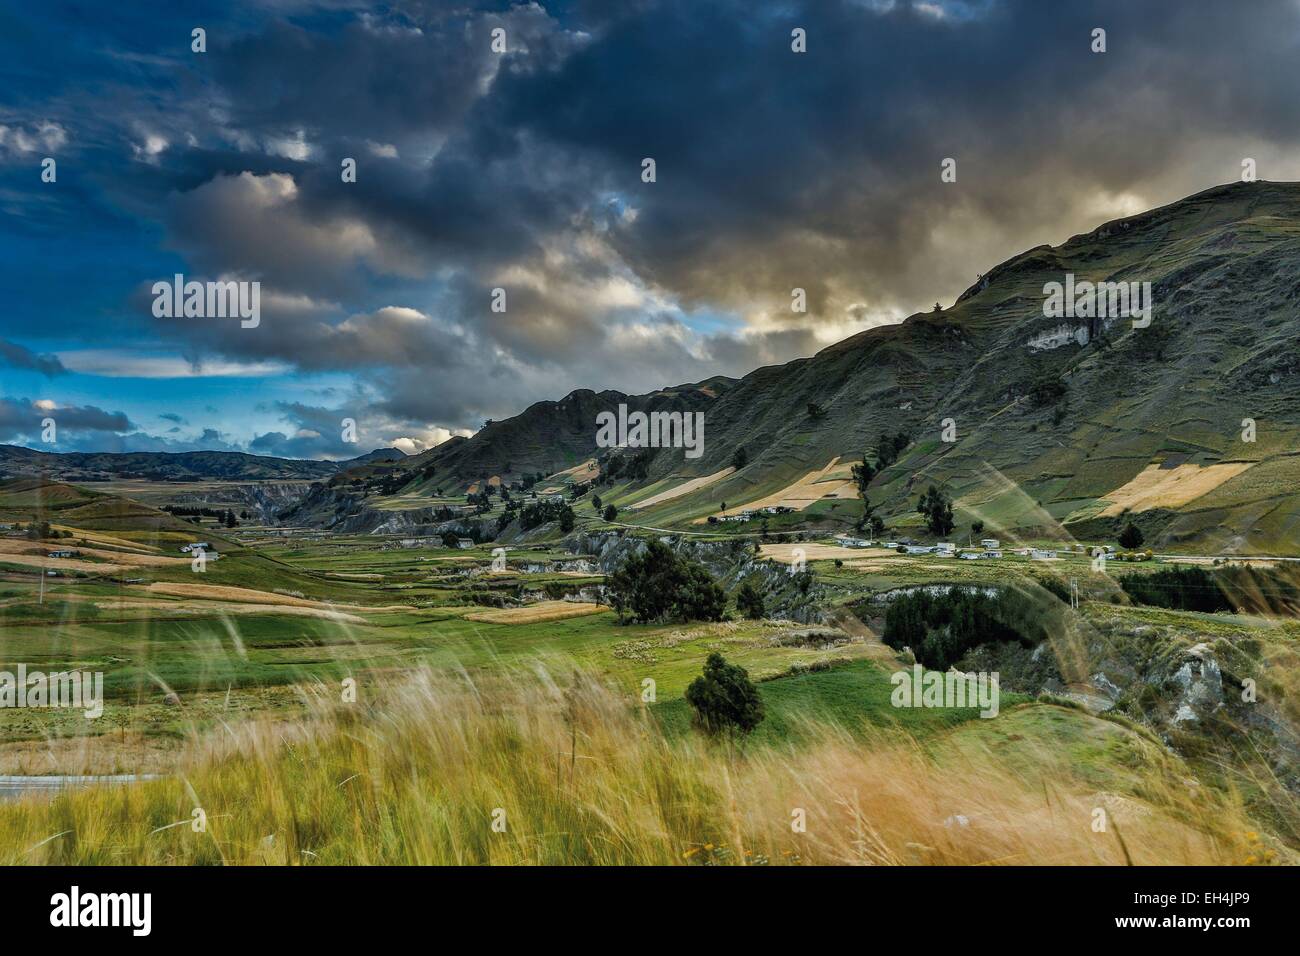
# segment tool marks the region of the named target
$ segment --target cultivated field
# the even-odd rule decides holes
[[[1210,645],[1234,674],[1255,674],[1281,721],[1293,721],[1300,625],[1281,618],[1183,613],[1130,606],[1110,572],[1098,573],[1081,551],[1046,563],[1011,554],[1001,561],[967,561],[838,546],[831,537],[731,549],[785,588],[799,547],[827,616],[823,624],[737,614],[713,623],[620,625],[612,609],[589,598],[605,577],[566,566],[573,557],[557,534],[508,548],[505,569],[492,569],[492,543],[464,551],[393,536],[247,528],[203,534],[223,556],[198,573],[175,549],[196,537],[195,528],[140,507],[95,498],[82,527],[69,516],[89,503],[75,493],[28,488],[21,502],[60,501],[57,542],[0,537],[0,666],[103,672],[104,716],[57,709],[0,708],[0,774],[153,774],[157,779],[0,802],[0,859],[6,862],[333,863],[1226,863],[1291,859],[1300,843],[1295,804],[1275,765],[1228,761],[1220,751],[1173,750],[1130,712],[1099,710],[1088,659],[1098,642],[1156,657]],[[981,720],[975,708],[897,708],[891,676],[912,666],[912,654],[883,644],[883,600],[921,586],[1009,588],[1048,600],[1072,578],[1087,598],[1048,647],[1066,678],[1057,692],[1039,698],[1005,689],[997,719]],[[713,651],[744,667],[760,689],[766,717],[740,747],[711,742],[694,730],[684,692]],[[1089,825],[1098,805],[1116,824],[1100,838]],[[807,810],[807,834],[791,833],[790,806]],[[211,822],[203,834],[183,825],[198,806]],[[798,485],[841,481],[831,464]],[[488,825],[499,807],[511,822],[503,840]],[[82,551],[81,560],[45,558],[56,546]],[[607,527],[590,513],[579,518],[588,532]],[[40,582],[45,563],[63,572]],[[1,519],[30,519],[13,507]]]

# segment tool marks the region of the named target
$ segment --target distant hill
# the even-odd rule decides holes
[[[1106,223],[1057,247],[1038,246],[988,270],[951,307],[859,333],[809,358],[754,371],[740,380],[721,379],[637,397],[579,391],[402,462],[398,468],[432,470],[435,482],[532,471],[559,472],[594,454],[595,413],[620,403],[706,411],[705,455],[690,461],[676,448],[655,451],[642,487],[668,488],[694,477],[716,476],[707,486],[645,510],[637,521],[687,526],[716,511],[720,500],[741,507],[805,479],[804,498],[846,483],[848,465],[873,449],[881,433],[905,432],[912,439],[898,461],[875,477],[867,494],[892,529],[918,531],[916,499],[929,483],[941,484],[955,499],[959,532],[976,520],[1007,536],[1112,537],[1120,524],[1133,519],[1156,548],[1193,543],[1209,551],[1294,552],[1300,531],[1300,235],[1300,184],[1256,182],[1219,186],[1162,208]],[[1064,283],[1067,272],[1080,281],[1150,282],[1155,304],[1149,327],[1135,327],[1130,319],[1048,317],[1044,308],[1046,283]],[[839,497],[807,503],[800,516],[848,526],[863,507],[841,488]],[[718,477],[742,446],[749,462],[735,472]],[[824,479],[813,474],[840,458]]]
[[[234,452],[208,451],[177,453],[49,453],[12,445],[0,445],[0,477],[43,477],[71,482],[87,482],[118,479],[139,479],[161,481],[236,480],[314,480],[330,476],[340,469],[340,463],[321,461],[283,459]],[[380,449],[379,452],[399,452],[395,449]]]
[[[597,393],[587,389],[577,389],[559,401],[540,401],[513,418],[490,423],[470,438],[457,437],[400,463],[399,468],[408,474],[451,486],[496,477],[509,481],[531,474],[549,475],[578,465],[597,453],[595,426],[596,416],[603,411],[616,411],[621,403],[631,411],[703,411],[712,407],[736,384],[736,380],[719,375],[703,382],[676,386],[641,395],[629,395],[612,389]]]
[[[406,453],[394,447],[378,448],[370,452],[340,463],[343,467],[359,464],[380,462],[399,461],[407,457]]]

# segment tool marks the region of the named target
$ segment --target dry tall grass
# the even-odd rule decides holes
[[[297,723],[249,723],[192,743],[181,773],[166,780],[64,793],[52,800],[24,800],[0,806],[0,862],[68,864],[634,864],[733,863],[872,864],[1206,864],[1243,862],[1251,853],[1251,824],[1233,801],[1190,789],[1158,751],[1139,772],[1141,798],[1106,796],[1107,831],[1093,832],[1097,795],[1052,788],[1026,778],[978,747],[923,747],[897,737],[865,740],[832,727],[820,727],[812,747],[733,748],[692,737],[668,738],[653,718],[589,678],[574,674],[561,683],[542,671],[476,683],[463,674],[419,672],[373,704],[313,705],[313,716]],[[196,833],[192,823],[195,807],[206,814],[206,830]],[[806,833],[792,827],[799,810],[806,816]]]

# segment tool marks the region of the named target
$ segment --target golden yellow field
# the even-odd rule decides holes
[[[608,610],[607,606],[591,603],[560,601],[547,601],[523,607],[474,611],[464,615],[465,619],[484,623],[505,624],[527,624],[588,615]]]
[[[729,507],[728,512],[732,514],[745,510],[756,510],[767,507],[787,507],[799,511],[824,498],[849,499],[856,497],[856,486],[851,478],[849,465],[839,465],[840,457],[836,456],[823,468],[810,471],[803,477],[777,492],[757,500]],[[694,524],[707,523],[708,515],[694,520]],[[721,516],[722,511],[713,513]]]
[[[1159,507],[1178,508],[1212,491],[1220,485],[1251,468],[1251,463],[1239,462],[1203,466],[1184,464],[1167,470],[1156,464],[1149,465],[1129,482],[1104,496],[1111,504],[1099,514],[1103,517],[1118,516],[1126,511],[1139,512]]]
[[[644,500],[628,506],[628,510],[643,509],[675,499],[712,484],[731,474],[736,470],[733,466],[729,466],[712,474],[692,479],[674,487],[658,493]]]

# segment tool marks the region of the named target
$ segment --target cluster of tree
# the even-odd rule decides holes
[[[593,482],[589,482],[573,483],[570,488],[570,499],[575,501],[581,498],[593,487]]]
[[[743,667],[728,663],[718,652],[712,652],[706,660],[702,675],[691,682],[685,692],[685,698],[692,709],[693,725],[710,736],[744,734],[751,732],[764,718],[764,705],[756,687]]]
[[[1040,408],[1055,405],[1067,394],[1068,388],[1059,376],[1047,369],[1040,369],[1029,380],[1026,390],[1031,402],[1035,408]]]
[[[738,590],[736,598],[737,609],[747,618],[753,620],[762,619],[765,615],[766,611],[764,599],[762,593],[748,581],[745,581]]]
[[[15,531],[23,532],[28,539],[33,540],[68,538],[73,537],[73,532],[65,530],[53,529],[48,521],[33,522],[25,527],[21,524],[16,525]]]
[[[1032,647],[1046,638],[1048,621],[1043,608],[1035,601],[1015,591],[1004,591],[991,597],[982,590],[966,590],[954,587],[936,594],[924,589],[897,597],[887,606],[883,642],[895,649],[910,647],[917,661],[927,668],[945,670],[959,662],[966,653],[983,644],[1012,642]]]
[[[227,509],[213,509],[205,507],[181,506],[167,505],[160,509],[177,517],[208,517],[216,519],[218,523],[230,528],[237,527],[239,522],[233,510]],[[245,511],[242,516],[247,518],[249,514]]]
[[[600,464],[601,472],[598,481],[609,486],[622,478],[631,481],[640,481],[646,479],[650,462],[654,453],[653,449],[643,448],[632,454],[608,454],[601,459]]]
[[[901,453],[910,444],[910,438],[905,432],[901,431],[893,435],[882,432],[872,455],[864,451],[861,462],[852,466],[851,472],[864,507],[864,513],[858,524],[859,529],[868,531],[875,536],[881,536],[885,529],[885,523],[875,512],[875,506],[871,503],[868,493],[868,487],[876,475],[895,462]]]
[[[1177,610],[1208,612],[1231,611],[1237,609],[1211,573],[1200,567],[1170,567],[1148,574],[1136,573],[1122,575],[1119,579],[1120,586],[1131,599],[1141,604]]]
[[[636,623],[681,622],[695,620],[720,621],[726,609],[726,594],[709,572],[697,562],[679,556],[669,546],[658,540],[650,540],[643,551],[629,556],[606,581],[611,600],[621,622],[629,616]]]
[[[496,534],[498,538],[505,530],[509,524],[519,516],[519,504],[517,499],[507,500],[505,510],[498,517],[496,527]]]
[[[561,532],[566,534],[574,529],[576,519],[572,508],[563,501],[540,500],[523,505],[519,513],[520,527],[526,531],[551,521],[558,521]]]
[[[463,537],[468,538],[476,544],[480,544],[493,539],[479,521],[467,523],[464,531],[445,531],[441,533],[441,538],[445,547],[457,547],[459,538]]]
[[[409,478],[408,473],[397,471],[392,471],[373,480],[368,487],[375,493],[385,495],[394,494],[408,482]]]
[[[942,537],[949,535],[955,526],[951,499],[942,491],[932,484],[919,500],[916,510],[925,517],[928,529],[932,534]]]
[[[491,506],[491,501],[490,486],[479,493],[469,493],[466,497],[468,504],[474,507],[476,514],[483,514],[490,510]]]
[[[545,474],[541,472],[535,473],[525,473],[517,484],[519,491],[528,491],[545,478]]]

